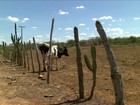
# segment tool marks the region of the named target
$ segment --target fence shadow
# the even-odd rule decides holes
[[[78,99],[68,100],[66,101],[53,104],[49,104],[52,105],[57,105],[70,104],[76,104],[83,103],[87,101],[90,101],[89,97],[84,99],[80,99],[76,98]]]

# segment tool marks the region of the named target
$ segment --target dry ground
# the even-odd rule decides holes
[[[78,89],[77,68],[76,63],[75,48],[73,47],[69,48],[69,52],[70,56],[68,57],[63,57],[59,61],[59,71],[51,71],[50,80],[50,84],[47,84],[46,80],[41,80],[36,77],[38,77],[38,73],[32,73],[32,70],[28,70],[23,68],[24,67],[13,67],[8,63],[0,64],[0,105],[51,105],[49,104],[56,105],[78,105],[69,101],[71,101],[77,99],[78,95]],[[124,88],[125,102],[126,105],[140,105],[140,46],[112,46],[122,76]],[[98,65],[97,72],[97,84],[95,89],[95,93],[93,99],[89,101],[78,103],[80,105],[113,105],[114,101],[114,93],[112,84],[110,76],[110,69],[106,55],[103,46],[97,46],[97,67]],[[82,59],[84,74],[85,96],[86,99],[89,95],[92,84],[92,77],[91,73],[87,68],[85,64],[83,59],[83,55],[86,54],[90,57],[90,47],[81,47],[82,51]],[[38,68],[37,64],[36,62],[35,64],[35,69],[37,72]],[[5,59],[1,55],[0,57],[0,61]],[[45,79],[46,77],[46,72],[43,72]],[[34,60],[36,61],[36,57]]]

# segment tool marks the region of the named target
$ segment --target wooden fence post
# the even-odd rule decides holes
[[[31,58],[31,61],[33,73],[35,72],[33,60],[32,48],[31,43],[29,40],[29,45]]]
[[[6,56],[6,43],[4,42],[2,42],[3,46],[3,54],[5,58]]]
[[[39,51],[37,45],[35,41],[35,38],[33,36],[33,40],[36,50],[37,59],[39,68],[39,76],[41,73],[41,66],[39,56]]]
[[[27,48],[25,42],[24,43],[24,47],[27,60],[28,71],[30,69],[29,62],[29,56],[27,50]]]
[[[47,77],[47,84],[49,84],[50,76],[50,72],[52,68],[52,67],[51,63],[52,65],[51,60],[51,50],[50,50],[48,58],[48,64],[49,62],[48,66],[49,64],[48,68]],[[53,48],[52,47],[52,37],[54,25],[54,17],[52,20],[51,30],[50,37],[50,48],[49,49]]]
[[[123,86],[122,82],[121,75],[119,72],[119,70],[117,64],[115,60],[115,58],[113,54],[113,52],[111,48],[105,32],[100,22],[97,20],[96,23],[96,27],[98,32],[104,43],[104,45],[108,59],[110,64],[111,70],[111,77],[114,88],[115,94],[115,105],[124,105],[124,99],[123,90]]]
[[[26,67],[26,58],[25,47],[25,43],[24,41],[22,48],[23,57],[23,61],[24,63],[23,64],[25,69]]]

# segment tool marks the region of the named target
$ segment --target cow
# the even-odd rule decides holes
[[[61,55],[69,56],[67,47],[64,47],[60,48],[56,45],[52,45],[51,50],[51,55],[50,52],[50,45],[48,43],[44,43],[39,46],[39,51],[40,49],[43,59],[43,71],[46,71],[45,63],[49,64],[48,63],[48,58],[50,53],[51,61],[51,66],[53,63],[54,58],[56,61],[56,70],[58,70],[57,59],[59,59],[63,56]],[[47,57],[47,63],[46,60],[46,55]]]

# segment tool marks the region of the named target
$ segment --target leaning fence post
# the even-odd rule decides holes
[[[24,63],[23,64],[25,69],[26,67],[26,56],[25,47],[25,43],[24,41],[22,48],[23,57],[23,61]]]
[[[30,69],[29,64],[29,56],[27,50],[27,48],[25,42],[24,43],[24,47],[26,55],[27,61],[28,71]]]
[[[37,59],[39,68],[39,76],[41,73],[41,67],[39,57],[39,52],[36,42],[35,43],[35,38],[33,36],[33,40],[36,50]]]
[[[108,59],[110,64],[111,70],[111,77],[114,88],[115,94],[115,105],[124,105],[124,99],[123,90],[123,86],[120,71],[119,73],[119,69],[115,60],[115,58],[113,54],[113,52],[111,48],[105,32],[100,22],[97,20],[96,23],[96,27],[98,32],[104,43],[104,45]]]
[[[6,47],[6,43],[5,42],[1,42],[3,43],[3,54],[5,58],[6,56],[6,49],[5,51]]]
[[[51,62],[51,50],[50,50],[48,58],[48,63],[49,63],[48,67],[47,78],[47,84],[49,84],[50,74],[50,72],[52,68],[51,65],[52,67]],[[53,48],[52,47],[52,37],[54,25],[54,17],[52,20],[51,30],[50,37],[50,45],[49,49]]]
[[[31,42],[29,41],[30,53],[31,57],[31,61],[33,73],[35,72],[34,67],[33,58],[32,49]]]

